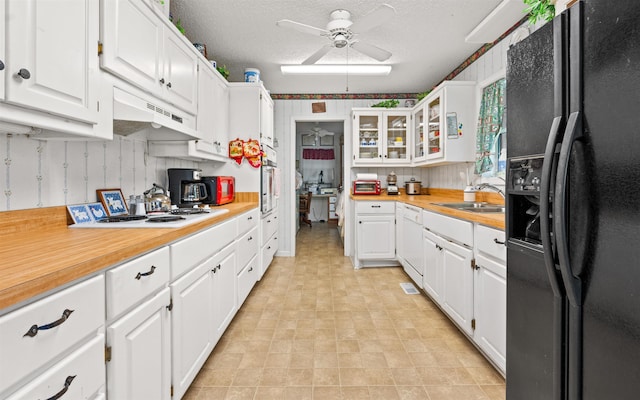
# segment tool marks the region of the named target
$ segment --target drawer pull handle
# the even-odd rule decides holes
[[[373,205],[370,207],[375,208],[381,208],[381,206],[379,205]]]
[[[439,251],[443,250],[443,247],[442,247],[437,244],[435,246],[437,250],[441,250]]]
[[[252,272],[253,271],[253,267],[249,267],[251,268],[247,271],[249,272]]]
[[[248,241],[254,240],[253,239],[251,235],[248,239]]]
[[[212,272],[216,273],[217,270],[221,269],[221,264],[219,264],[213,268],[212,271]]]
[[[76,376],[75,375],[73,376],[69,376],[65,379],[64,388],[59,392],[53,396],[47,399],[48,400],[56,400],[61,398],[67,391],[72,382]]]
[[[140,280],[142,276],[148,276],[153,274],[156,268],[155,266],[151,266],[151,268],[148,272],[142,273],[138,272],[136,276],[135,277],[136,280]]]
[[[506,245],[506,242],[504,241],[500,241],[496,238],[494,238],[494,242],[497,244]]]
[[[250,216],[246,219],[251,220],[252,220],[252,216]]]
[[[62,314],[61,318],[51,323],[39,326],[34,324],[23,336],[35,337],[40,330],[46,330],[51,329],[60,325],[66,321],[74,310],[65,309]]]

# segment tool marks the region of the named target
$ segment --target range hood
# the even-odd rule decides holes
[[[126,136],[140,131],[148,129],[149,139],[158,140],[187,140],[200,139],[196,129],[196,117],[187,113],[168,106],[150,96],[145,98],[139,94],[133,94],[114,86],[113,91],[113,133]]]

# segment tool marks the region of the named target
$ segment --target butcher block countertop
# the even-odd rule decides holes
[[[398,195],[387,195],[386,190],[379,195],[351,195],[352,199],[358,201],[398,201],[432,211],[453,217],[479,223],[485,225],[495,228],[505,230],[505,213],[477,213],[459,210],[437,205],[433,203],[459,203],[463,202],[463,191],[459,190],[439,189],[428,189],[422,189],[422,194],[418,195],[406,195],[403,188]],[[504,204],[504,200],[498,193],[484,192],[476,192],[476,201],[497,204]]]
[[[179,228],[109,229],[71,229],[67,227],[70,223],[65,206],[3,212],[0,221],[0,315],[14,306],[80,279],[168,244],[208,227],[258,207],[257,192],[254,196],[247,196],[232,203],[217,207],[228,209],[229,212]]]

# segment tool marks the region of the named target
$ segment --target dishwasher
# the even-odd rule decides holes
[[[422,208],[404,204],[403,217],[402,251],[405,262],[408,266],[404,269],[418,287],[422,288],[422,281],[424,273],[424,255],[422,243]]]

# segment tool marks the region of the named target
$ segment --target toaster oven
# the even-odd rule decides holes
[[[380,180],[353,180],[353,195],[379,195],[381,192]]]

